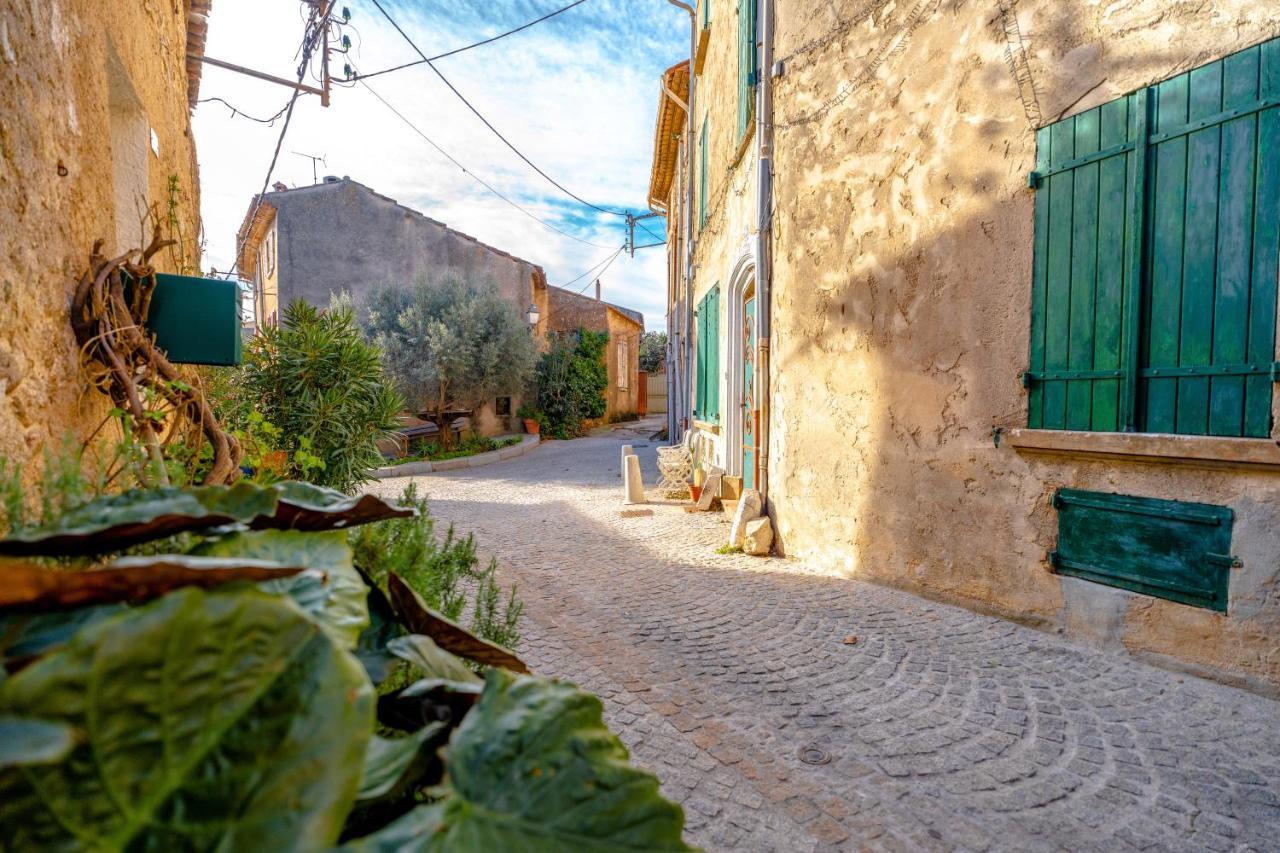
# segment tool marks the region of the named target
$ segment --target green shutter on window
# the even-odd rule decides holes
[[[713,423],[719,423],[720,374],[719,363],[719,285],[715,285],[699,302],[696,312],[696,328],[697,332],[695,373],[696,379],[694,414],[697,419]]]
[[[704,119],[700,134],[698,155],[699,159],[699,169],[698,216],[699,228],[704,226],[707,218],[708,174],[708,127],[709,119]]]
[[[1280,225],[1280,163],[1273,153],[1280,144],[1280,41],[1275,39],[1044,128],[1037,136],[1035,224],[1029,385],[1029,426],[1052,429],[1115,430],[1263,437],[1270,434]]]
[[[738,0],[738,140],[742,139],[750,125],[754,109],[754,90],[757,60],[756,44],[755,37],[757,0]]]

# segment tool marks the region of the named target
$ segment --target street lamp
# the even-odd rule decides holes
[[[536,327],[537,324],[540,318],[540,313],[536,303],[531,304],[526,313],[526,318],[527,322],[530,327]]]

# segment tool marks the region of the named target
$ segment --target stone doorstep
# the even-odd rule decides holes
[[[385,479],[480,467],[521,456],[540,443],[540,436],[522,434],[520,444],[472,456],[434,462],[427,460],[395,466],[387,466],[374,469],[373,474],[377,479]],[[499,436],[503,438],[512,436]]]

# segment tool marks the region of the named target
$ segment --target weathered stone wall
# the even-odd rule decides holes
[[[67,434],[82,437],[96,425],[106,410],[105,398],[87,387],[80,373],[77,349],[68,318],[69,299],[95,239],[105,238],[107,251],[115,248],[121,235],[138,234],[139,208],[155,202],[167,218],[170,176],[177,176],[177,214],[184,245],[181,253],[161,253],[160,269],[175,271],[184,256],[188,267],[198,265],[198,182],[188,111],[186,66],[188,2],[101,3],[88,0],[18,0],[0,4],[0,305],[0,457],[20,461],[38,459],[42,448],[58,446]]]
[[[931,0],[903,4],[790,0],[778,3],[777,53],[786,74],[775,81],[777,98],[771,497],[785,549],[845,573],[905,587],[1135,653],[1164,656],[1244,681],[1280,683],[1280,477],[1272,473],[1022,455],[992,442],[992,428],[1025,426],[1027,398],[1018,378],[1028,362],[1034,197],[1025,180],[1034,163],[1033,119],[1049,122],[1280,34],[1280,8],[1251,1],[1027,0],[1009,4],[1025,43],[1036,94],[1016,82],[1005,59],[1010,39],[998,4]],[[1236,511],[1233,548],[1245,567],[1232,573],[1229,615],[1188,607],[1051,574],[1044,558],[1056,539],[1056,514],[1048,500],[1060,486],[1229,505]]]
[[[607,314],[607,328],[610,337],[606,356],[609,366],[609,388],[607,394],[607,411],[608,415],[636,413],[638,409],[638,354],[643,327],[614,309],[608,309]],[[625,365],[620,364],[619,342],[626,342]],[[623,383],[623,370],[626,375]]]
[[[730,328],[731,318],[728,307],[735,271],[744,275],[753,266],[756,234],[757,155],[753,124],[744,137],[738,133],[738,41],[737,0],[702,0],[710,5],[710,36],[704,68],[696,80],[692,174],[695,189],[692,212],[694,227],[694,284],[691,311],[715,285],[720,285],[720,386],[720,418],[718,424],[697,423],[700,459],[734,473],[742,460],[729,457],[740,453],[740,448],[727,448],[728,419],[741,416],[731,402],[729,373],[737,331]],[[707,122],[709,143],[706,222],[699,226],[698,146],[703,126]],[[696,359],[696,344],[691,344],[691,360]]]

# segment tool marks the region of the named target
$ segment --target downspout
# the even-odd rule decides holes
[[[698,35],[696,10],[693,6],[681,0],[668,0],[671,4],[687,10],[690,19],[689,88],[688,108],[686,112],[685,205],[684,215],[686,220],[685,259],[685,298],[677,314],[683,328],[680,337],[680,345],[683,350],[683,361],[680,380],[683,390],[679,398],[680,413],[673,420],[680,429],[669,434],[670,441],[675,441],[683,437],[683,432],[692,426],[689,416],[689,391],[692,379],[691,355],[692,317],[690,309],[693,290],[693,185],[692,176],[694,156],[693,147],[694,137],[694,109],[696,102],[696,76],[694,69]],[[669,399],[669,408],[674,408],[674,403]]]
[[[768,507],[769,483],[771,292],[772,274],[771,241],[772,207],[773,112],[772,81],[774,19],[773,0],[759,0],[759,13],[757,17],[757,36],[759,47],[756,114],[758,155],[757,204],[758,225],[757,238],[757,307],[759,314],[757,322],[757,354],[754,378],[756,398],[758,402],[757,458],[758,472],[757,484],[763,503]]]

